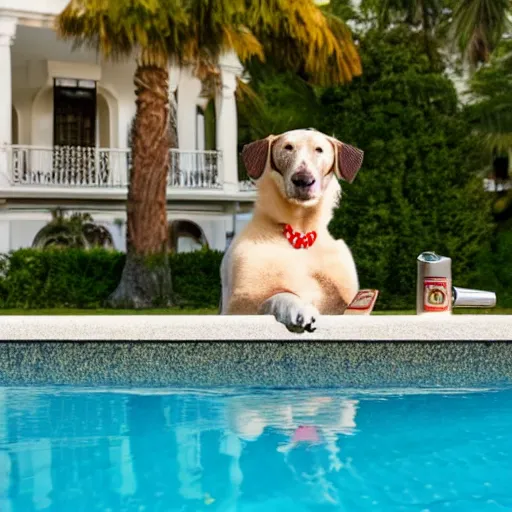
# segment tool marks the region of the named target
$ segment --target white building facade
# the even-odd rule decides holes
[[[57,208],[71,212],[86,212],[110,231],[116,249],[125,250],[125,230],[127,187],[129,179],[129,131],[135,112],[134,78],[135,59],[118,62],[105,61],[93,50],[72,50],[72,44],[58,39],[53,27],[54,19],[66,5],[67,0],[0,0],[0,253],[31,246],[37,233],[51,220],[51,211]],[[171,166],[168,179],[168,218],[175,251],[193,250],[205,244],[213,249],[224,250],[232,232],[241,228],[245,212],[250,212],[255,198],[254,188],[238,181],[237,116],[235,95],[237,79],[244,70],[235,55],[224,55],[220,63],[220,85],[212,98],[204,92],[203,84],[187,69],[170,68],[170,92],[176,99],[179,149],[171,151]]]

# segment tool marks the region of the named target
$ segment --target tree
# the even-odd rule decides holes
[[[453,34],[461,52],[465,59],[473,68],[480,63],[488,62],[492,53],[499,43],[504,33],[510,26],[508,19],[510,12],[510,0],[457,0],[453,13]]]
[[[489,63],[474,74],[469,85],[469,92],[471,96],[471,102],[467,109],[468,118],[477,134],[481,139],[490,153],[507,153],[512,150],[512,41],[507,40],[502,42],[496,50]]]
[[[376,11],[381,29],[389,27],[392,23],[405,23],[420,30],[423,35],[425,50],[431,61],[435,54],[435,48],[440,44],[450,46],[455,43],[463,60],[468,63],[471,69],[475,68],[478,64],[488,62],[491,54],[497,46],[509,25],[507,16],[510,12],[510,0],[362,0],[363,8]]]
[[[56,21],[58,34],[65,39],[73,40],[76,46],[86,45],[95,48],[106,58],[121,58],[136,55],[137,65],[134,79],[136,96],[136,115],[133,132],[132,159],[127,208],[127,258],[121,281],[110,299],[112,305],[124,307],[150,307],[156,303],[171,304],[171,281],[167,253],[166,183],[169,165],[169,149],[177,144],[170,135],[169,126],[175,110],[169,108],[168,80],[169,59],[179,65],[194,65],[198,76],[202,78],[214,69],[220,53],[233,49],[244,62],[251,58],[270,58],[278,69],[289,69],[316,83],[322,84],[347,82],[361,73],[360,61],[349,31],[342,21],[331,15],[324,15],[312,0],[164,0],[71,0]]]
[[[440,0],[384,0],[378,4],[378,17],[380,28],[388,27],[390,23],[398,21],[405,23],[420,30],[422,34],[425,54],[427,55],[432,66],[435,66],[435,58],[437,44],[436,35],[437,29],[441,19],[442,8]]]
[[[343,237],[353,251],[363,287],[374,287],[381,290],[379,306],[389,308],[412,308],[415,302],[416,258],[423,251],[430,250],[452,257],[454,278],[459,286],[474,286],[474,278],[478,270],[477,257],[488,248],[492,232],[490,205],[478,172],[484,164],[479,146],[460,110],[454,85],[446,76],[432,72],[424,50],[422,36],[401,25],[383,35],[378,31],[370,31],[361,41],[360,51],[365,73],[345,88],[328,88],[321,97],[323,121],[319,128],[365,151],[365,161],[356,183],[345,189],[340,205],[329,228],[335,237]]]
[[[504,181],[509,181],[509,159],[512,149],[512,41],[504,40],[494,52],[488,64],[480,68],[473,76],[470,82],[469,92],[471,101],[465,110],[468,120],[475,134],[480,140],[487,155],[489,164],[493,163],[491,171],[497,184]],[[494,196],[493,212],[496,219],[499,223],[500,230],[509,229],[512,223],[512,190],[498,190]]]

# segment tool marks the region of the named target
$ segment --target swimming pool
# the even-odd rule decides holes
[[[422,512],[453,511],[462,512],[512,511],[512,389],[410,389],[369,391],[221,389],[206,391],[183,389],[92,389],[73,387],[8,387],[0,387],[0,512],[134,511],[139,512],[204,511],[271,512],[275,511]]]

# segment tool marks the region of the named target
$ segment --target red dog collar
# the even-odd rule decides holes
[[[314,231],[308,232],[304,234],[293,230],[290,224],[286,224],[284,228],[283,234],[294,248],[297,249],[303,248],[306,249],[309,247],[311,247],[317,238],[317,233]]]

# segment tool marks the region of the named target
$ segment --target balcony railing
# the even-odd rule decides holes
[[[512,180],[497,180],[490,178],[485,178],[484,181],[484,189],[489,192],[499,192],[506,191],[512,189]]]
[[[131,151],[126,149],[75,147],[68,146],[44,147],[13,145],[8,149],[10,181],[12,186],[26,185],[56,187],[88,187],[105,188],[128,187],[129,175],[131,167]],[[221,153],[217,151],[184,151],[172,149],[170,153],[170,162],[168,176],[168,186],[172,188],[187,189],[222,189]]]

